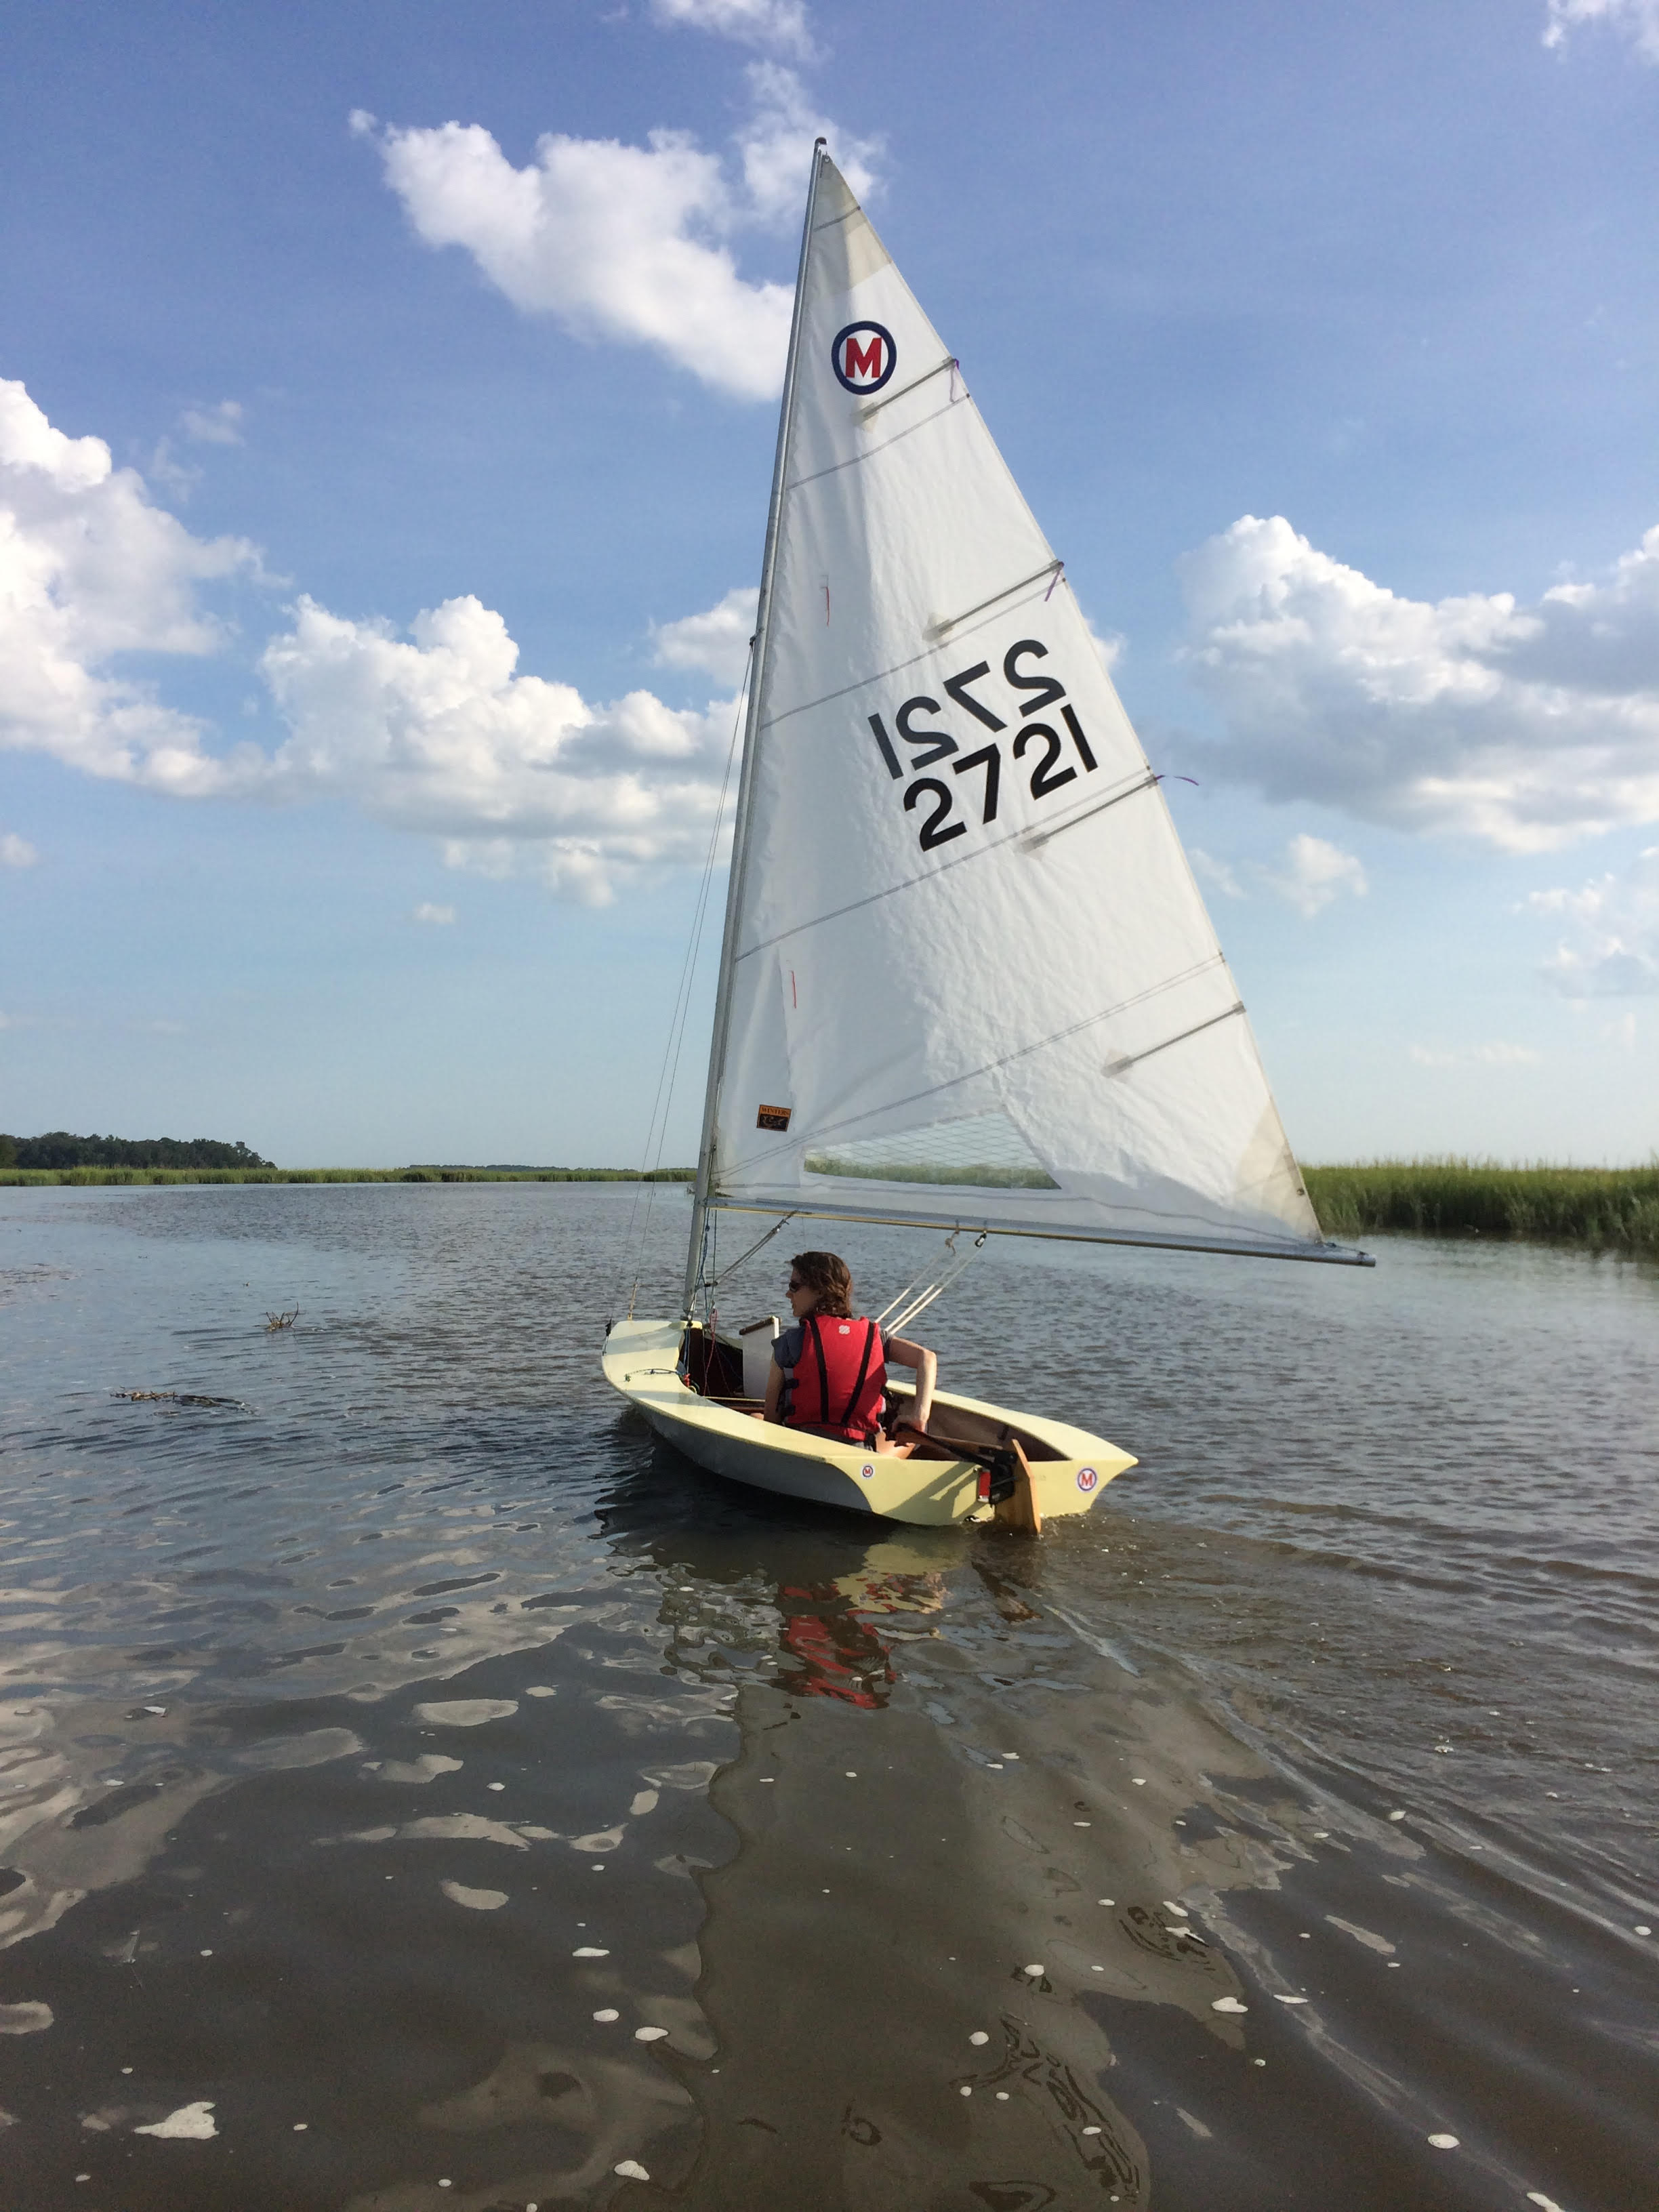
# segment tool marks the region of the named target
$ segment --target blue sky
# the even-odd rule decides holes
[[[0,21],[0,1127],[238,1135],[286,1164],[638,1158],[731,725],[732,651],[757,574],[807,151],[820,127],[947,342],[1099,631],[1154,765],[1198,779],[1171,788],[1297,1149],[1308,1160],[1416,1151],[1639,1160],[1659,1141],[1659,520],[1658,0],[1407,0],[1384,11],[1302,5],[599,0],[36,7],[10,0]],[[682,1075],[668,1155],[692,1154],[702,1068]]]

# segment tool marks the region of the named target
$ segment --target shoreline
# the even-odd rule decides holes
[[[1340,1241],[1385,1234],[1480,1238],[1566,1245],[1632,1256],[1659,1255],[1659,1161],[1642,1168],[1511,1167],[1454,1158],[1311,1166],[1303,1169],[1304,1184],[1326,1236]],[[696,1173],[690,1166],[647,1170],[592,1167],[484,1167],[416,1164],[392,1168],[238,1169],[82,1166],[60,1169],[0,1168],[0,1187],[166,1185],[575,1182],[690,1183]]]

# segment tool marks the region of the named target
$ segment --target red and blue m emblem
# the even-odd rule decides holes
[[[860,322],[844,327],[836,336],[831,349],[832,365],[838,380],[847,391],[861,395],[878,391],[890,381],[896,364],[896,350],[891,334],[885,327],[875,322]]]

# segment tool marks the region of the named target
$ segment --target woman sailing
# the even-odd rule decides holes
[[[931,1349],[887,1334],[878,1323],[853,1315],[851,1273],[838,1255],[809,1250],[792,1259],[787,1289],[794,1322],[775,1339],[763,1419],[872,1448],[878,1454],[908,1457],[917,1438],[896,1441],[883,1424],[889,1364],[911,1368],[917,1377],[913,1407],[895,1426],[925,1434],[936,1384],[938,1358]]]

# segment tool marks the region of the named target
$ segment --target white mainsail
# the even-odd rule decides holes
[[[1158,785],[1061,570],[968,393],[963,377],[828,155],[820,151],[809,204],[749,720],[699,1188],[708,1205],[1307,1258],[1358,1258],[1323,1242],[1277,1112],[1244,1012]]]

